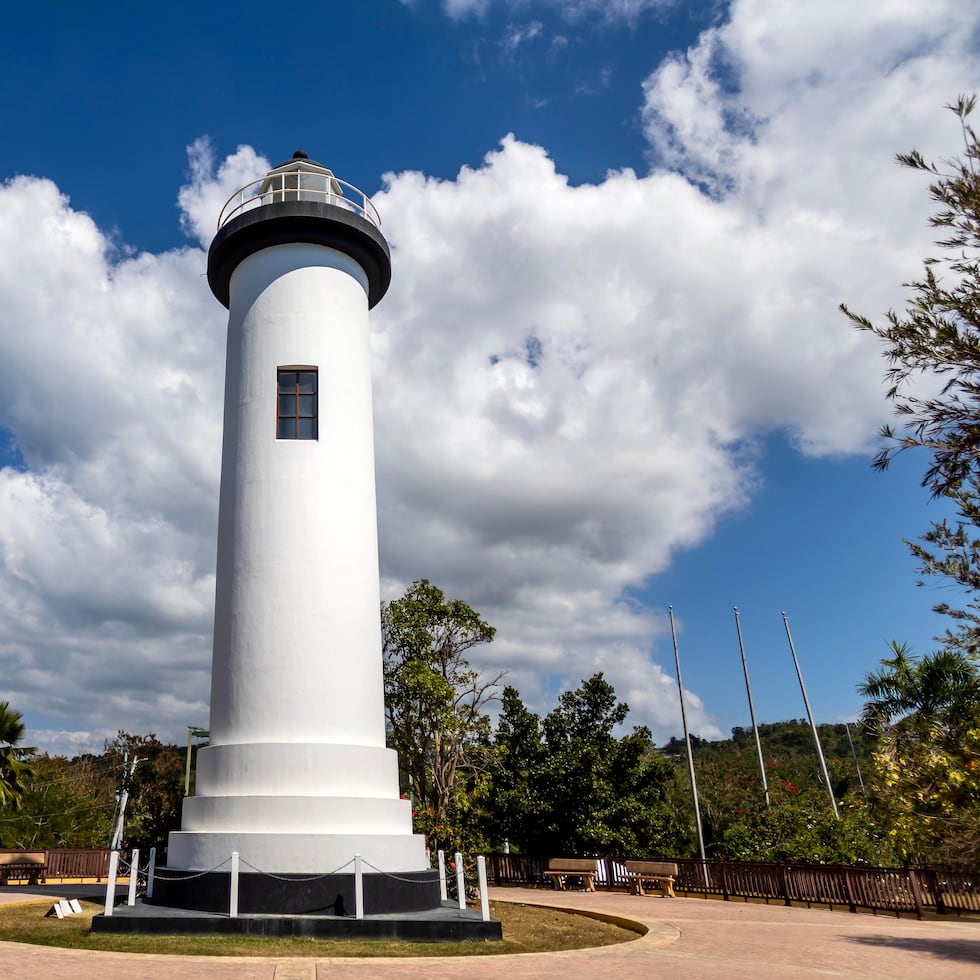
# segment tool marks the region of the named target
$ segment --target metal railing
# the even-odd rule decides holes
[[[280,173],[270,173],[240,188],[231,195],[220,210],[217,225],[219,230],[233,218],[242,213],[267,205],[289,201],[314,201],[345,209],[361,216],[380,229],[381,221],[379,212],[366,194],[355,186],[333,176],[313,171],[293,170]]]

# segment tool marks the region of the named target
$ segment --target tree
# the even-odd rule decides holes
[[[939,734],[944,738],[955,737],[963,723],[977,714],[980,703],[980,685],[973,662],[960,650],[944,650],[919,658],[912,654],[907,644],[892,642],[893,656],[881,659],[882,669],[868,674],[857,688],[859,694],[867,700],[861,720],[872,730],[879,733],[887,731],[900,732],[916,738]]]
[[[862,720],[878,737],[873,757],[875,805],[887,827],[896,849],[904,862],[932,863],[953,868],[972,868],[980,861],[980,684],[971,658],[961,650],[943,650],[920,658],[912,655],[907,646],[893,643],[893,656],[881,660],[881,670],[868,674],[858,690],[867,700]]]
[[[876,808],[887,826],[893,845],[904,863],[933,865],[954,870],[975,871],[980,862],[980,726],[975,718],[972,727],[965,727],[957,741],[937,738],[910,738],[901,732],[891,731],[881,737],[875,756],[875,777],[873,789],[877,797]]]
[[[504,840],[525,848],[536,838],[540,821],[537,809],[539,779],[546,753],[542,740],[540,718],[524,705],[516,688],[507,685],[501,697],[501,708],[494,739],[496,754],[488,796],[489,830],[495,846],[499,847]]]
[[[953,505],[956,518],[934,523],[920,543],[909,543],[924,575],[946,578],[970,596],[964,610],[940,602],[935,611],[951,616],[958,625],[944,635],[945,643],[977,654],[980,643],[980,546],[974,531],[980,524],[980,247],[980,141],[968,121],[977,97],[960,96],[950,108],[960,120],[965,147],[963,155],[937,165],[926,161],[918,151],[897,155],[899,164],[933,176],[928,192],[939,207],[929,222],[946,236],[936,243],[945,252],[942,258],[926,258],[923,278],[904,285],[912,291],[905,314],[889,311],[883,325],[840,307],[859,329],[871,332],[884,342],[889,388],[887,396],[902,424],[900,433],[886,425],[881,432],[887,443],[875,456],[874,467],[884,471],[897,454],[916,447],[929,450],[932,458],[921,483],[936,497],[943,497]],[[922,393],[938,383],[938,393]],[[925,380],[925,388],[914,386],[913,382]]]
[[[495,699],[502,673],[489,678],[471,668],[464,654],[475,646],[492,641],[496,631],[462,600],[448,600],[440,589],[424,579],[415,581],[402,598],[382,605],[386,721],[390,746],[398,752],[400,765],[409,776],[418,829],[428,834],[430,845],[454,849],[461,845],[465,823],[472,821],[472,801],[485,788],[491,753],[488,704]]]
[[[614,731],[628,716],[629,706],[617,701],[613,687],[598,673],[583,681],[579,689],[561,694],[556,708],[540,721],[522,705],[516,691],[508,688],[497,733],[498,759],[490,795],[497,834],[509,838],[525,851],[567,856],[603,854],[630,856],[674,851],[681,830],[667,795],[673,768],[653,746],[649,730],[641,726],[619,738]]]
[[[145,851],[154,846],[161,850],[166,847],[169,832],[179,828],[184,787],[184,752],[180,746],[161,743],[154,734],[138,735],[120,731],[114,739],[106,741],[103,761],[115,779],[119,789],[126,788],[129,794],[127,804],[123,839],[128,845]],[[134,759],[138,760],[130,775],[130,767]]]
[[[4,817],[0,823],[0,844],[5,847],[33,849],[50,848],[105,847],[111,835],[115,791],[117,784],[99,757],[85,756],[70,759],[60,756],[50,756],[45,753],[38,755],[31,761],[36,773],[27,783],[20,811],[11,817]]]
[[[21,807],[28,779],[35,773],[29,761],[36,749],[17,745],[24,739],[25,727],[22,720],[22,713],[12,710],[8,701],[2,701],[0,705],[0,808],[10,807],[15,810]]]
[[[846,725],[820,725],[818,729],[840,814],[838,821],[830,808],[808,721],[789,720],[759,725],[771,805],[766,806],[752,729],[733,727],[731,739],[712,741],[692,738],[703,828],[708,856],[746,860],[784,860],[836,863],[863,862],[877,864],[892,860],[888,843],[863,799],[854,755],[866,773],[871,763],[868,734],[858,725],[850,739]],[[665,748],[676,765],[673,795],[679,810],[693,816],[683,741],[674,739]],[[693,830],[686,854],[694,856]]]

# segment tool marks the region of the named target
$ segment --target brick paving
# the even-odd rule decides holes
[[[491,889],[492,899],[591,911],[638,921],[650,929],[644,937],[618,946],[553,953],[454,958],[370,959],[323,958],[295,959],[223,957],[176,957],[64,950],[0,942],[0,976],[10,980],[49,980],[63,977],[104,980],[341,980],[345,978],[446,978],[528,980],[532,978],[631,978],[665,974],[693,980],[700,978],[751,978],[844,977],[860,978],[974,980],[980,975],[980,922],[951,919],[925,921],[824,910],[686,898],[672,900],[604,892],[586,893],[499,888]],[[38,897],[0,888],[0,902],[34,900]]]

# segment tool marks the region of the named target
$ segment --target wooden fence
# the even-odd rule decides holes
[[[77,849],[60,848],[58,849],[44,849],[44,863],[42,867],[41,875],[45,880],[82,878],[101,881],[107,878],[110,852],[108,848],[99,848]],[[21,853],[15,849],[2,849],[5,854]],[[41,849],[30,852],[37,854]]]
[[[715,896],[728,900],[751,900],[841,908],[915,914],[922,918],[923,912],[954,913],[980,913],[980,871],[974,874],[939,870],[724,861],[705,861],[658,856],[650,860],[675,862],[679,872],[674,890],[691,895]],[[550,884],[544,874],[549,858],[535,855],[487,854],[487,875],[492,884],[542,886]],[[611,889],[627,889],[624,864],[619,859],[597,858],[596,886]]]

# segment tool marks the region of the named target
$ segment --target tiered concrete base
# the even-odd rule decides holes
[[[231,919],[227,914],[170,908],[138,902],[133,906],[117,905],[111,917],[100,914],[93,917],[91,931],[100,933],[174,935],[244,935],[278,937],[291,936],[324,939],[396,940],[426,942],[494,941],[502,938],[501,923],[495,919],[485,923],[476,910],[458,910],[455,903],[443,903],[438,907],[422,911],[367,915],[361,920],[348,915],[319,914],[305,915],[246,914]]]
[[[241,914],[330,915],[354,915],[354,874],[293,874],[275,875],[247,873],[239,876],[238,907]],[[363,874],[364,909],[374,914],[411,913],[440,908],[440,897],[438,870],[394,874]],[[153,898],[145,904],[173,909],[227,914],[230,902],[230,873],[214,872],[196,875],[165,868],[155,877]]]

